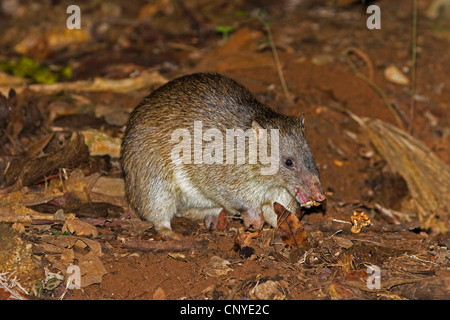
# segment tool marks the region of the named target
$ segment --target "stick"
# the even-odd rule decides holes
[[[412,135],[413,128],[413,124],[415,112],[415,104],[416,82],[416,59],[417,47],[416,43],[417,35],[417,0],[413,0],[413,23],[412,30],[413,28],[412,37],[412,56],[411,79],[411,93],[412,95],[411,99],[409,120],[408,133]]]
[[[281,63],[280,63],[275,44],[273,38],[271,30],[268,22],[263,22],[265,26],[269,40],[273,55],[275,64],[277,69],[278,75],[279,76],[282,88],[286,97],[290,103],[294,103],[288,89],[286,83],[282,69]]]

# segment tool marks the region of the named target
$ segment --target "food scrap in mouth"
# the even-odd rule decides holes
[[[312,199],[309,199],[309,201],[301,204],[300,206],[302,207],[311,208],[311,206],[320,206],[321,204]]]
[[[311,206],[319,206],[320,204],[320,203],[315,201],[315,200],[310,198],[304,193],[297,188],[294,188],[295,194],[296,194],[296,198],[300,201],[300,206],[302,207],[311,208]]]

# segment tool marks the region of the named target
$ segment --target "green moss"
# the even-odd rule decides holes
[[[51,84],[57,82],[60,78],[69,79],[72,77],[72,70],[68,65],[62,68],[58,71],[54,71],[48,66],[42,65],[28,57],[23,57],[17,61],[0,62],[0,68],[3,72],[15,75],[16,76],[25,78],[29,78],[33,80],[38,83],[47,84]]]

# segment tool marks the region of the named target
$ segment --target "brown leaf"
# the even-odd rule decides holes
[[[88,129],[81,132],[85,139],[85,142],[89,149],[91,156],[108,154],[112,157],[120,157],[120,153],[121,139],[116,137],[112,137],[106,133],[95,129]]]
[[[91,284],[97,283],[101,283],[103,275],[105,275],[107,272],[103,264],[100,259],[96,256],[92,254],[88,254],[78,258],[79,262],[79,265],[81,273],[81,287],[85,287]]]
[[[231,226],[231,224],[227,219],[225,210],[222,210],[219,214],[217,223],[216,228],[218,230],[228,231]]]
[[[98,236],[98,232],[95,226],[94,226],[89,223],[76,219],[68,219],[62,228],[62,232],[66,231],[70,233],[71,234],[75,234],[79,236],[90,236],[94,237],[94,238]]]
[[[349,249],[353,244],[353,243],[350,239],[342,238],[344,237],[334,236],[333,238],[336,243],[340,246],[346,249]]]
[[[206,265],[205,264],[203,270],[208,276],[217,277],[222,276],[227,274],[231,271],[233,271],[233,269],[229,267],[230,263],[229,261],[217,256],[213,256],[210,260]]]
[[[307,243],[307,235],[305,230],[303,226],[297,217],[280,204],[276,202],[274,204],[274,209],[277,216],[277,224],[280,236],[283,242],[288,245],[293,249],[301,247],[305,247]]]
[[[327,290],[329,295],[332,300],[336,300],[349,299],[355,296],[354,292],[346,285],[337,280],[335,280],[328,288]]]
[[[78,243],[83,243],[83,245],[87,245],[88,246],[90,250],[89,254],[95,255],[98,256],[102,256],[101,245],[99,242],[94,240],[82,237],[80,237],[77,242]]]
[[[256,232],[251,232],[239,233],[236,235],[235,242],[235,249],[239,250],[246,246],[251,246],[252,239],[260,236],[262,232],[258,231]]]
[[[283,300],[286,298],[286,294],[284,292],[283,288],[279,282],[271,280],[269,280],[262,283],[259,283],[252,288],[249,292],[250,297],[255,300]]]

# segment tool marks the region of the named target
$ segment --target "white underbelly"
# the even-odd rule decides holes
[[[203,195],[198,188],[194,186],[188,175],[182,165],[175,165],[173,169],[174,179],[176,185],[175,187],[177,190],[177,201],[181,207],[188,208],[203,208],[218,207],[215,203]]]

